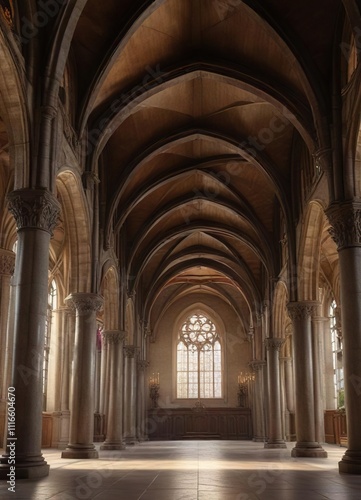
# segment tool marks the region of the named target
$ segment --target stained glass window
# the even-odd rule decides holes
[[[185,321],[181,327],[178,338],[177,351],[177,398],[218,398],[222,397],[222,361],[221,342],[214,323],[208,318],[200,314],[194,314]]]

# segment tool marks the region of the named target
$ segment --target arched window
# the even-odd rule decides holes
[[[332,345],[333,360],[334,378],[335,392],[336,404],[338,408],[344,406],[344,386],[343,363],[342,358],[343,354],[342,345],[342,335],[338,308],[335,301],[333,300],[330,306],[329,312],[330,320],[331,341]]]
[[[51,333],[51,329],[53,312],[57,307],[57,289],[55,280],[52,280],[49,290],[48,299],[48,311],[45,329],[44,351],[43,364],[43,410],[46,411],[47,401],[48,372],[49,358],[50,349]]]
[[[201,314],[192,314],[182,325],[179,332],[177,346],[177,398],[222,398],[222,352],[220,339],[215,324],[208,318]]]

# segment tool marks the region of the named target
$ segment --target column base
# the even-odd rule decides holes
[[[66,449],[61,453],[61,458],[70,459],[94,459],[98,458],[98,452],[94,446],[85,446],[77,445],[79,446],[73,445],[68,445]]]
[[[135,445],[139,442],[137,438],[135,437],[129,436],[124,438],[126,446],[127,445]]]
[[[287,449],[287,447],[286,443],[282,440],[276,440],[274,441],[269,441],[265,443],[264,448],[267,449]]]
[[[104,442],[100,447],[100,450],[122,450],[126,448],[125,444],[123,442],[119,443]]]
[[[9,462],[10,456],[2,456],[0,459],[0,479],[3,479],[9,481],[13,480],[11,476],[15,470],[15,479],[35,479],[45,477],[49,475],[50,466],[47,464],[41,456],[35,458],[33,457],[28,462],[25,460],[22,461],[20,457],[16,456],[16,462],[14,465],[10,465]]]
[[[298,442],[291,452],[291,457],[298,457],[319,458],[327,458],[328,454],[317,442]]]
[[[339,473],[344,474],[354,474],[361,475],[361,451],[355,451],[347,450],[344,455],[342,459],[339,463]]]

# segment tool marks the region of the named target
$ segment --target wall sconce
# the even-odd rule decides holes
[[[247,373],[243,374],[242,371],[238,376],[238,403],[239,407],[246,408],[249,406],[249,384],[255,380],[255,375],[253,374]]]
[[[152,402],[152,408],[158,408],[159,390],[160,386],[159,381],[159,371],[156,376],[155,376],[154,372],[150,378],[149,376],[149,396]]]

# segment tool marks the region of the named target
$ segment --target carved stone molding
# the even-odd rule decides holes
[[[355,202],[349,202],[347,203],[337,203],[333,204],[326,210],[326,214],[331,226],[329,230],[330,235],[337,245],[338,251],[348,247],[356,247],[361,246],[361,203]]]
[[[138,349],[139,348],[133,345],[127,345],[123,347],[124,351],[124,356],[128,358],[134,358]]]
[[[285,342],[285,339],[281,338],[266,338],[264,342],[267,350],[275,350],[280,351],[281,348]]]
[[[7,197],[9,210],[15,218],[18,230],[26,228],[34,228],[44,230],[48,232],[52,235],[57,222],[60,211],[60,205],[54,196],[48,191],[44,189],[21,189],[9,193]]]
[[[71,308],[75,309],[77,314],[81,315],[85,315],[95,311],[99,311],[103,305],[103,298],[97,294],[89,293],[74,293],[70,295],[64,300]]]
[[[13,274],[15,266],[15,256],[14,252],[3,249],[0,249],[0,275],[7,275],[9,276]]]
[[[303,301],[301,302],[291,302],[287,304],[287,308],[289,315],[293,321],[304,319],[315,316],[317,314],[317,310],[319,306],[319,302],[307,301]]]
[[[117,345],[121,344],[124,340],[127,334],[123,331],[117,330],[107,330],[103,332],[102,333],[102,337],[104,345]]]
[[[149,361],[143,360],[138,360],[137,364],[138,370],[143,371],[147,368],[149,367],[150,363]]]

